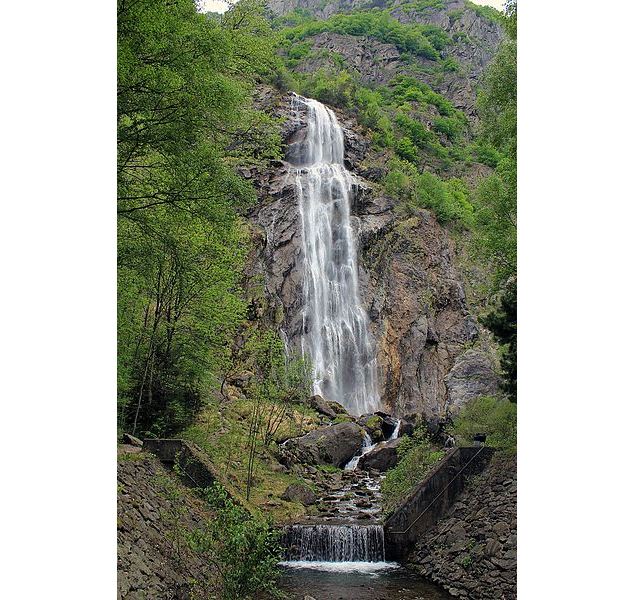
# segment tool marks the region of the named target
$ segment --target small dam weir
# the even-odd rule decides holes
[[[293,525],[288,527],[283,534],[283,544],[286,549],[286,561],[352,562],[383,562],[385,558],[383,525],[371,525],[345,524],[340,525],[324,524],[315,525]]]

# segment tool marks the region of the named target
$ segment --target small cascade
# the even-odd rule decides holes
[[[361,454],[355,456],[344,466],[344,470],[354,470],[357,466],[361,457],[362,456],[373,449],[377,444],[373,444],[372,440],[367,432],[365,435],[361,451]]]
[[[398,419],[395,427],[390,436],[389,441],[397,439],[399,437],[399,433],[401,424],[401,419]]]
[[[362,562],[381,562],[385,560],[384,547],[384,531],[381,525],[321,525],[291,525],[285,531],[283,537],[283,545],[286,549],[286,561]]]

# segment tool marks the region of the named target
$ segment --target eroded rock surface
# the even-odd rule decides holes
[[[496,392],[498,382],[490,355],[479,348],[479,331],[475,319],[470,315],[460,275],[454,264],[455,250],[448,232],[440,226],[431,212],[421,209],[404,217],[397,209],[393,199],[385,196],[377,185],[364,176],[368,171],[364,163],[370,144],[350,115],[336,110],[345,135],[345,162],[357,178],[354,194],[352,222],[358,233],[359,279],[362,302],[369,315],[371,329],[377,348],[380,393],[387,412],[399,417],[417,413],[429,417],[445,417],[476,396]],[[259,190],[261,201],[251,214],[256,248],[250,260],[249,277],[251,282],[261,282],[265,292],[258,313],[281,328],[291,349],[300,352],[302,331],[303,280],[301,227],[290,164],[280,160],[272,168],[248,173]],[[305,121],[301,105],[292,103],[292,94],[281,95],[265,90],[260,104],[274,115],[284,118],[283,136],[293,153],[293,143],[302,138]],[[465,347],[475,346],[466,354]]]

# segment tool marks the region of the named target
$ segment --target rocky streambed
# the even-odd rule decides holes
[[[283,563],[282,588],[293,598],[305,600],[390,600],[441,600],[449,597],[441,588],[409,571],[397,563],[385,561],[384,538],[381,504],[381,482],[385,475],[385,470],[396,463],[396,448],[400,441],[401,422],[383,413],[360,417],[356,423],[336,424],[316,430],[312,435],[287,443],[287,452],[297,451],[303,456],[329,456],[333,462],[341,461],[345,448],[350,448],[350,439],[343,439],[348,435],[355,441],[356,453],[347,460],[342,471],[333,473],[316,484],[317,513],[285,528],[283,539],[287,559]],[[311,453],[308,447],[314,443],[319,445],[321,440],[321,449]],[[364,439],[359,443],[360,432],[358,427]]]

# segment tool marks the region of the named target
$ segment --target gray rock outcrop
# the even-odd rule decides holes
[[[397,449],[403,439],[399,438],[397,439],[379,443],[375,448],[361,457],[358,464],[359,470],[368,470],[372,469],[383,472],[396,466],[398,459]]]
[[[364,436],[363,429],[355,423],[347,422],[325,427],[321,427],[301,437],[288,440],[285,444],[285,451],[291,454],[301,463],[312,465],[326,464],[341,468],[354,456],[361,452]]]

